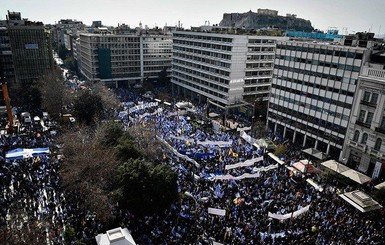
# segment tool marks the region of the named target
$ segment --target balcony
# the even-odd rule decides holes
[[[380,127],[376,127],[375,130],[375,131],[380,133],[385,134],[385,128]]]
[[[369,67],[365,67],[362,69],[361,76],[364,76],[378,79],[383,80],[385,80],[385,70],[381,69],[377,69]]]
[[[363,100],[362,99],[360,103],[363,105],[365,105],[371,107],[376,108],[377,104],[376,103],[372,103],[368,101]]]
[[[370,129],[370,127],[371,125],[367,123],[365,123],[361,121],[359,121],[357,120],[355,124],[360,126],[365,127]]]

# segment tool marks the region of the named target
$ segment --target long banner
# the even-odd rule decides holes
[[[221,175],[215,176],[209,179],[214,180],[240,180],[248,178],[256,178],[260,177],[260,173],[248,174],[250,173],[246,173],[239,176],[234,177],[234,176],[227,174],[229,175]]]
[[[225,165],[225,170],[228,170],[241,167],[246,167],[254,165],[254,163],[258,162],[263,161],[263,155],[262,157],[254,158],[247,160],[243,162],[241,162],[234,164],[229,165]]]
[[[211,141],[208,140],[204,141],[197,141],[197,144],[204,145],[202,146],[218,145],[220,147],[231,147],[231,146],[233,142],[231,141]]]
[[[152,102],[148,103],[139,105],[129,108],[129,113],[130,113],[140,110],[152,107],[158,106],[158,102]]]
[[[280,221],[292,218],[295,218],[303,214],[309,210],[310,206],[310,205],[307,206],[301,209],[294,212],[282,215],[283,214],[276,214],[269,212],[268,213],[268,217],[275,219],[282,220]]]

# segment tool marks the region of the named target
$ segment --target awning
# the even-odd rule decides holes
[[[321,165],[329,169],[338,173],[341,173],[346,171],[350,169],[350,168],[334,160],[331,160],[321,163]]]
[[[310,164],[308,160],[300,160],[300,161],[293,164],[293,167],[300,171],[300,172],[305,173],[317,173],[320,171],[314,165]]]
[[[380,189],[385,188],[385,182],[383,182],[375,186],[376,189]]]
[[[349,192],[342,194],[339,195],[340,197],[353,206],[362,212],[366,212],[376,210],[382,208],[382,206],[376,201],[368,195],[360,190],[356,190],[356,191]]]
[[[351,169],[341,173],[341,174],[356,182],[360,184],[363,184],[367,182],[371,181],[371,178],[355,170]]]
[[[327,155],[324,153],[316,149],[312,148],[310,148],[302,150],[302,152],[309,154],[309,155],[314,157],[320,160],[323,160],[327,158]]]

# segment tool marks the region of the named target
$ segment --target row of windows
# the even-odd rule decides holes
[[[111,60],[114,61],[122,61],[131,60],[135,60],[139,61],[140,60],[140,56],[138,55],[121,55],[117,56],[111,57]],[[84,57],[85,55],[83,54],[82,56]]]
[[[143,50],[143,53],[146,54],[162,53],[170,53],[171,55],[172,51],[171,49],[146,49],[148,50]]]
[[[253,77],[255,76],[260,77],[264,77],[269,76],[267,77],[272,77],[272,70],[268,70],[270,71],[247,71],[245,74],[246,77]]]
[[[174,77],[173,76],[173,80],[180,83],[185,84],[191,87],[198,89],[200,91],[205,92],[212,95],[217,97],[219,98],[226,99],[226,96],[217,92],[210,90],[204,87],[201,87],[196,84],[193,84],[181,79]]]
[[[139,44],[133,44],[123,43],[119,44],[113,43],[101,43],[97,45],[93,45],[93,47],[98,48],[104,48],[121,49],[138,49],[140,48]]]
[[[273,47],[249,47],[248,50],[248,52],[275,52]]]
[[[220,77],[214,76],[210,74],[203,73],[198,71],[184,68],[174,64],[172,68],[173,71],[182,71],[189,74],[193,75],[192,78],[193,82],[196,77],[203,78],[210,81],[217,82],[227,85],[229,85],[229,79],[225,79]],[[198,81],[200,81],[199,78]]]
[[[377,138],[374,146],[374,150],[375,150],[379,151],[381,147],[382,143],[382,139],[381,138]],[[358,142],[359,140],[360,134],[359,130],[355,130],[354,135],[352,140],[355,142]],[[360,144],[364,144],[366,145],[368,137],[368,135],[367,133],[363,133]]]
[[[374,113],[369,111],[364,110],[360,110],[359,116],[357,120],[360,122],[361,122],[368,125],[370,127],[371,124],[373,119]]]
[[[349,71],[360,72],[360,67],[358,66],[354,66],[338,63],[326,62],[314,59],[307,59],[289,56],[281,55],[276,55],[276,59],[278,59],[288,61],[298,62],[312,65],[319,66],[324,66],[324,67],[340,69]]]
[[[94,36],[90,39],[94,42],[107,42],[109,43],[113,42],[126,43],[130,42],[133,43],[133,42],[138,43],[140,42],[140,38],[138,37],[126,37],[108,36]]]
[[[248,61],[253,60],[274,60],[274,55],[247,55],[247,60],[250,60]]]
[[[245,85],[251,85],[255,84],[253,85],[260,84],[271,83],[271,79],[269,78],[264,78],[260,79],[256,78],[257,79],[245,79]]]
[[[230,43],[232,42],[232,38],[219,37],[207,36],[192,35],[186,34],[182,34],[174,33],[173,35],[175,40],[175,37],[187,38],[194,39],[206,40],[210,41],[221,42],[225,42]]]
[[[378,99],[379,94],[377,93],[372,93],[368,91],[365,91],[363,97],[362,101],[368,102],[372,104],[376,104]]]
[[[252,44],[274,44],[275,42],[275,40],[267,39],[249,39],[249,43]]]
[[[344,79],[343,77],[324,73],[306,70],[298,68],[288,67],[287,66],[275,65],[274,68],[278,70],[294,72],[301,74],[318,77],[326,79],[331,80],[342,82],[347,82],[351,84],[356,84],[356,79]]]
[[[305,82],[307,81],[291,78],[284,76],[275,76],[275,78],[294,83],[299,85],[303,85],[307,86],[311,88],[315,88],[320,89],[327,91],[349,96],[353,97],[354,95],[354,93],[349,91],[333,87],[326,86],[310,82]]]
[[[250,87],[244,88],[244,92],[246,93],[253,92],[258,92],[265,91],[269,92],[270,86],[260,86],[256,87]]]
[[[226,93],[227,93],[229,89],[226,87],[222,86],[219,84],[215,84],[201,79],[193,76],[187,75],[184,73],[173,71],[173,76],[177,76],[182,78],[186,80],[191,82],[191,84],[195,83],[193,84],[202,85],[197,87],[199,87],[203,86],[210,87],[216,90],[222,91]]]
[[[301,52],[305,52],[319,54],[329,55],[336,56],[344,58],[349,58],[362,59],[364,54],[348,51],[335,50],[331,49],[318,47],[304,46],[294,46],[281,44],[277,44],[277,49],[283,49]],[[329,48],[333,48],[332,46]]]
[[[160,60],[162,61],[145,61],[143,62],[146,67],[146,65],[151,66],[171,66],[171,60],[169,61],[165,61],[167,62]]]
[[[282,101],[283,101],[294,104],[295,105],[301,106],[305,108],[329,115],[333,117],[342,119],[343,120],[349,120],[349,117],[335,111],[327,110],[327,109],[301,101],[296,100],[283,96],[278,95],[276,94],[272,94],[271,96],[272,98],[276,98]]]
[[[174,53],[174,57],[180,57],[186,59],[197,61],[203,63],[204,63],[215,66],[227,68],[230,68],[231,64],[229,63],[222,62],[218,60],[206,58],[198,57],[196,56],[179,53]]]
[[[267,62],[269,63],[247,63],[246,65],[246,69],[254,69],[263,68],[261,69],[268,68],[273,68],[273,63],[271,62]]]
[[[339,145],[343,145],[344,139],[339,137],[332,134],[327,133],[326,131],[320,130],[311,126],[294,120],[289,118],[287,118],[277,114],[270,111],[269,113],[269,117],[273,119],[275,119],[279,121],[283,124],[290,125],[294,126],[296,128],[301,129],[304,131],[312,134],[322,138],[326,141],[334,142],[335,144]],[[276,110],[285,113],[285,108],[281,107],[281,108],[274,109]]]
[[[135,62],[122,62],[112,61],[111,64],[112,62],[112,66],[128,66],[126,67],[131,66],[129,67],[136,66],[140,66],[140,62],[139,61]]]
[[[173,43],[176,44],[188,45],[189,46],[206,48],[211,49],[219,50],[224,51],[228,51],[229,53],[232,49],[232,47],[230,46],[221,45],[209,43],[205,43],[190,41],[178,40],[174,40]]]
[[[187,66],[191,69],[198,69],[203,71],[207,71],[208,72],[217,74],[223,76],[230,76],[230,72],[206,66],[190,62],[182,61],[184,60],[173,59],[173,62],[176,64],[180,64],[186,66]]]
[[[140,50],[135,49],[121,50],[117,50],[111,49],[111,55],[118,55],[133,54],[140,54]]]
[[[176,52],[174,51],[180,51],[187,52],[193,54],[197,54],[206,56],[211,57],[219,58],[222,59],[231,60],[231,55],[220,53],[207,51],[199,49],[188,48],[176,46],[173,46],[174,56]]]
[[[320,101],[345,108],[350,109],[351,109],[352,105],[348,103],[343,102],[322,96],[306,92],[306,91],[297,90],[292,88],[281,86],[276,84],[272,84],[272,87],[280,90],[285,91],[289,93],[298,95],[303,96],[309,98],[313,100]]]

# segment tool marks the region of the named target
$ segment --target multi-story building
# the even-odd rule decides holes
[[[4,73],[9,81],[20,83],[29,83],[37,79],[53,67],[53,62],[51,45],[48,33],[41,22],[32,22],[25,19],[21,19],[21,14],[18,12],[8,12],[7,19],[3,24],[5,23],[1,29],[2,55],[2,60]]]
[[[367,48],[350,47],[312,42],[288,41],[278,43],[274,68],[274,74],[268,111],[268,125],[274,133],[294,142],[298,145],[308,148],[315,148],[339,160],[346,135],[361,66],[370,53]]]
[[[285,37],[228,34],[212,32],[176,31],[173,34],[173,58],[172,65],[173,69],[172,80],[172,89],[174,96],[181,96],[202,103],[209,102],[226,111],[230,108],[238,106],[246,101],[253,103],[257,100],[268,101],[272,75],[276,44],[276,41],[285,39]]]
[[[107,34],[81,33],[79,40],[76,46],[77,56],[81,63],[80,72],[90,81],[100,81],[117,86],[127,86],[125,85],[139,82],[146,78],[151,79],[157,78],[159,73],[165,68],[170,75],[171,63],[171,49],[172,45],[171,36],[167,35],[116,34]]]
[[[70,19],[62,19],[56,24],[55,24],[52,30],[53,36],[53,42],[59,46],[60,45],[65,45],[68,50],[72,50],[72,36],[78,34],[76,33],[81,32],[85,30],[86,25],[81,21],[74,20]]]
[[[351,167],[368,174],[374,178],[381,176],[385,176],[382,170],[385,166],[385,101],[385,51],[375,53],[371,57],[371,61],[365,64],[360,75],[357,87],[348,130],[346,136],[342,158],[344,163]]]

